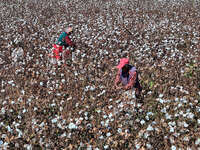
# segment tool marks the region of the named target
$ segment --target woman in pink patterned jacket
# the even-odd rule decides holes
[[[134,88],[135,88],[136,98],[139,98],[140,94],[141,94],[142,88],[139,82],[138,75],[137,71],[135,67],[129,64],[129,62],[128,58],[123,58],[120,60],[120,64],[116,67],[118,68],[118,72],[115,80],[115,85],[116,89],[123,89],[128,90]],[[122,85],[120,86],[117,84],[121,83]]]

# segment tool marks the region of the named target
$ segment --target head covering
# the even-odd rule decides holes
[[[119,69],[121,69],[125,64],[129,64],[129,59],[127,58],[123,58],[119,60],[121,61],[120,62],[118,66],[116,67]]]
[[[65,29],[65,32],[68,33],[72,32],[72,27],[69,27]]]

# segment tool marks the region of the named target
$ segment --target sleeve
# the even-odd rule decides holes
[[[137,76],[137,72],[135,71],[134,73],[130,74],[131,76],[129,83],[125,86],[125,89],[129,89],[133,87],[136,81]]]
[[[69,46],[73,46],[74,44],[73,43],[68,36],[65,37],[65,41]]]
[[[116,86],[120,81],[120,70],[118,70],[118,72],[116,76],[115,83]]]

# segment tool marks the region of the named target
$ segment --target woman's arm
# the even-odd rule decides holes
[[[135,71],[134,73],[130,74],[131,77],[128,83],[128,84],[123,88],[127,90],[132,88],[134,85],[136,81],[137,76],[137,72]]]

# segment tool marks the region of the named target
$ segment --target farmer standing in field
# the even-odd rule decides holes
[[[75,45],[71,40],[69,37],[69,36],[72,32],[72,28],[71,27],[67,27],[69,28],[66,28],[64,32],[62,32],[62,33],[59,37],[56,43],[56,44],[53,45],[54,48],[53,53],[54,56],[52,56],[59,60],[60,58],[61,60],[61,53],[65,52],[64,53],[64,57],[65,56],[70,54],[70,51],[65,49],[70,46],[75,47]]]
[[[123,58],[119,60],[121,61],[120,62],[118,66],[117,67],[118,71],[115,81],[115,85],[116,89],[121,89],[128,90],[134,88],[135,88],[135,94],[136,98],[139,98],[142,90],[142,88],[139,82],[138,75],[137,71],[135,67],[129,64],[129,59],[127,58]],[[120,87],[118,84],[120,84],[121,83]]]

